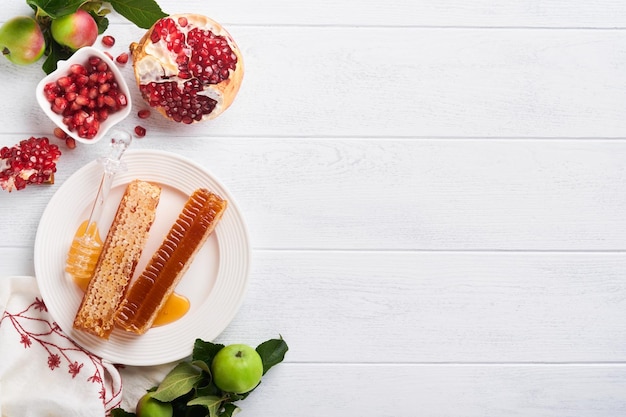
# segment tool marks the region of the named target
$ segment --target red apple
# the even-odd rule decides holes
[[[56,42],[75,51],[81,47],[93,45],[98,35],[98,28],[95,20],[89,13],[79,8],[75,13],[63,16],[52,21],[51,26],[51,33]]]

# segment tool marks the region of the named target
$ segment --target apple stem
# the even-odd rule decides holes
[[[6,47],[4,47],[4,49],[2,51],[3,55],[8,55],[10,54],[10,50]]]
[[[239,358],[243,356],[242,351],[239,351],[234,355]]]

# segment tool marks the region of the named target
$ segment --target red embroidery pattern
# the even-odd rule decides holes
[[[95,370],[93,374],[87,377],[86,381],[100,385],[99,395],[108,415],[112,409],[119,407],[121,402],[121,385],[117,390],[112,386],[106,387],[103,374],[104,370],[102,360],[79,346],[63,333],[57,323],[49,321],[32,314],[34,309],[40,312],[48,312],[43,299],[36,297],[34,301],[24,310],[14,314],[5,311],[0,319],[0,326],[6,320],[11,323],[20,337],[19,342],[26,349],[32,348],[33,341],[47,352],[47,367],[52,371],[60,368],[64,360],[67,364],[68,373],[75,379],[80,373],[85,363],[70,359],[69,355],[78,353],[88,361],[92,363]],[[27,330],[27,323],[36,322],[43,326],[46,330],[42,332],[35,332]],[[55,337],[62,339],[56,343],[52,341]],[[107,401],[107,389],[111,394]]]

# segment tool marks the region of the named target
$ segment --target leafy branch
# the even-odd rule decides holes
[[[149,395],[157,401],[172,404],[173,416],[212,417],[232,417],[241,409],[234,403],[244,399],[257,388],[243,394],[239,394],[223,391],[214,384],[211,372],[211,365],[214,358],[224,345],[196,339],[190,360],[180,362],[166,375],[161,383],[148,391]],[[286,342],[281,337],[277,339],[271,339],[262,343],[255,348],[263,363],[263,375],[274,366],[282,362],[288,349]],[[111,417],[137,417],[134,413],[119,408],[112,410]]]
[[[108,8],[108,4],[119,14],[140,28],[148,29],[159,19],[168,15],[163,12],[155,0],[111,0],[106,3],[100,0],[26,0],[27,4],[32,8],[35,14],[35,18],[43,32],[46,43],[45,55],[47,57],[42,66],[43,70],[48,74],[56,69],[57,61],[69,58],[73,52],[56,42],[50,32],[51,21],[76,12],[79,8],[86,11],[93,17],[97,24],[99,34],[104,33],[108,27],[109,23],[107,15],[112,11]]]

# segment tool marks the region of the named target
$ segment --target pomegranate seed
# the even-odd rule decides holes
[[[56,127],[53,132],[56,137],[60,139],[66,139],[67,137],[67,133],[66,135],[65,131],[58,127]]]
[[[116,102],[117,100],[117,104],[121,107],[123,107],[127,105],[127,99],[125,95],[121,93],[117,96]]]
[[[124,52],[125,53],[122,53],[116,57],[116,61],[121,64],[126,64],[128,61],[129,57],[128,53]]]
[[[138,117],[142,119],[145,119],[149,117],[151,113],[149,109],[143,109],[138,111]]]
[[[76,148],[76,140],[73,138],[68,136],[65,140],[65,142],[66,146],[70,149],[72,149]]]
[[[70,70],[71,74],[76,74],[76,75],[80,74],[83,75],[87,73],[87,71],[83,65],[79,64],[73,64],[70,66]]]
[[[75,82],[77,86],[81,87],[85,85],[89,82],[89,77],[85,74],[80,74],[76,77],[75,78]]]
[[[135,133],[137,137],[144,137],[146,133],[146,129],[144,127],[137,125],[134,129]]]
[[[114,58],[112,54],[107,51],[104,51],[103,53],[112,60],[114,60]]]
[[[57,85],[63,89],[67,87],[72,83],[72,79],[68,76],[66,76],[59,78],[57,81]]]
[[[112,96],[108,95],[107,95],[103,97],[104,103],[106,105],[109,107],[114,108],[116,107],[116,101]]]
[[[107,35],[102,38],[102,44],[108,47],[112,47],[115,43],[115,38],[112,36]]]
[[[87,106],[89,103],[89,98],[88,96],[80,95],[76,97],[76,98],[74,101],[76,105],[81,106]],[[75,109],[78,110],[78,108]]]

